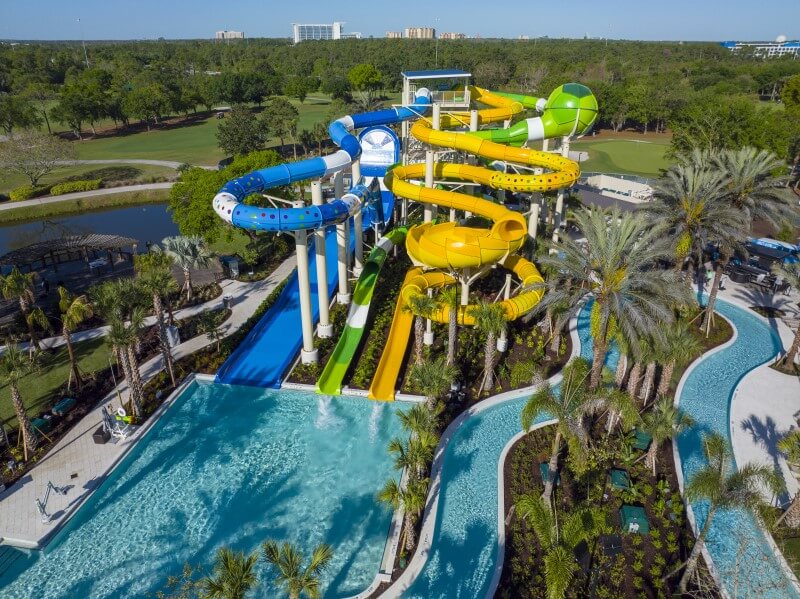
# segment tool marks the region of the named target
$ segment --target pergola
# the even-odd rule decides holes
[[[81,260],[87,263],[100,256],[108,256],[111,269],[114,269],[113,253],[115,252],[131,260],[136,251],[138,240],[122,236],[105,234],[89,234],[70,236],[39,242],[10,252],[0,256],[0,265],[15,266],[24,272],[30,272],[39,268],[51,267],[57,273],[59,264]]]

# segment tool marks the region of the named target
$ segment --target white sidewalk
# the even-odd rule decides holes
[[[737,464],[756,463],[765,465],[781,473],[786,484],[787,492],[776,498],[765,493],[765,498],[784,507],[800,489],[800,485],[790,471],[785,459],[776,446],[781,437],[791,430],[798,427],[797,419],[800,415],[800,381],[798,377],[781,373],[771,368],[769,362],[750,371],[739,383],[730,404],[730,419],[732,446]],[[720,291],[719,297],[748,310],[752,306],[768,306],[782,310],[785,314],[783,319],[768,319],[780,337],[785,351],[789,349],[794,336],[794,330],[784,320],[794,324],[800,316],[800,293],[794,289],[791,295],[771,295],[728,281],[724,290]]]
[[[71,515],[88,496],[106,477],[112,468],[137,441],[143,435],[140,429],[125,441],[100,445],[94,443],[92,433],[102,424],[101,407],[110,403],[118,405],[117,390],[112,390],[96,407],[71,429],[39,463],[19,481],[0,495],[0,543],[26,547],[40,547]],[[231,316],[221,327],[226,336],[239,329],[277,285],[287,278],[295,266],[295,260],[293,256],[285,260],[266,280],[250,284],[226,280],[222,282],[223,294],[231,294],[234,299]],[[56,486],[68,486],[67,496],[52,494],[46,510],[54,517],[49,525],[42,522],[34,502],[44,495],[49,480]],[[189,355],[210,344],[205,334],[188,340],[174,348],[173,353],[176,359]],[[144,383],[163,369],[162,357],[158,355],[139,367]],[[118,388],[123,400],[127,401],[128,389],[124,381]],[[187,310],[200,310],[207,309],[211,302]],[[155,414],[145,425],[145,430],[157,419]]]

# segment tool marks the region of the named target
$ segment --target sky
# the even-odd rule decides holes
[[[212,38],[215,31],[223,29],[244,31],[246,37],[291,37],[291,22],[320,23],[345,22],[345,32],[360,31],[363,36],[383,37],[386,31],[418,26],[432,26],[441,32],[462,32],[469,36],[516,38],[520,35],[581,38],[585,36],[618,39],[667,40],[773,40],[780,34],[792,39],[800,39],[800,0],[574,0],[558,2],[537,2],[533,0],[511,0],[409,2],[378,0],[156,0],[0,0],[0,39],[50,40],[63,39],[155,39]],[[428,12],[403,7],[431,7]]]

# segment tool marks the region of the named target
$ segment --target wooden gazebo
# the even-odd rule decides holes
[[[59,264],[78,261],[84,261],[89,265],[95,258],[107,257],[113,271],[114,267],[113,253],[117,253],[131,262],[136,252],[138,240],[122,236],[106,234],[88,234],[64,237],[40,242],[8,252],[0,257],[0,266],[15,266],[23,272],[29,272],[48,267],[57,272]]]

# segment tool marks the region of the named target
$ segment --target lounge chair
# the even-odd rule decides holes
[[[119,408],[116,413],[112,415],[110,411],[105,407],[102,408],[103,423],[103,427],[108,431],[112,438],[122,441],[126,439],[133,431],[133,426],[128,422],[124,409]]]

